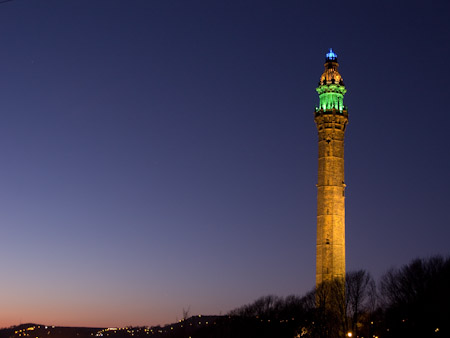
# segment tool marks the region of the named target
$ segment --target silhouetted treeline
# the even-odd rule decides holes
[[[300,318],[304,316],[306,312],[305,306],[303,298],[293,295],[289,296],[285,298],[269,295],[260,298],[253,303],[248,305],[246,305],[231,311],[229,315],[233,316],[250,317],[254,317],[263,319],[268,318],[283,320],[291,320],[296,317]]]
[[[269,320],[278,322],[292,317],[294,325],[286,325],[285,335],[278,335],[277,337],[331,338],[344,337],[351,333],[353,337],[419,338],[436,337],[450,337],[450,259],[438,256],[427,259],[416,259],[400,268],[390,270],[379,280],[378,287],[371,275],[365,269],[347,273],[345,280],[336,280],[325,283],[302,297],[292,296],[284,298],[269,296],[263,297],[248,305],[243,306],[230,312],[231,316]]]
[[[292,295],[284,298],[271,295],[262,297],[252,303],[233,310],[225,316],[195,316],[184,318],[180,322],[165,326],[116,329],[66,328],[39,326],[31,324],[0,330],[0,338],[48,337],[63,338],[100,337],[123,338],[130,337],[179,338],[313,338],[344,338],[351,332],[353,337],[406,338],[450,337],[450,259],[438,256],[427,259],[416,259],[400,268],[390,270],[376,283],[367,271],[361,270],[347,273],[345,280],[336,280],[325,283],[301,297]]]
[[[380,292],[383,305],[383,324],[386,330],[385,337],[450,337],[450,258],[445,259],[441,257],[434,257],[429,259],[417,259],[399,269],[393,269],[386,273],[380,282]]]

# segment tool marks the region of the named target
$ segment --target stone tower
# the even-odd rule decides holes
[[[331,50],[326,54],[325,69],[320,79],[317,90],[320,102],[314,113],[318,134],[319,149],[318,156],[317,210],[316,274],[316,287],[325,282],[338,278],[345,279],[345,194],[344,165],[344,135],[348,120],[347,108],[343,103],[343,98],[346,91],[342,78],[338,71],[337,55]]]

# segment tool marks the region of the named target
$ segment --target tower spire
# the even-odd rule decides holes
[[[342,101],[346,91],[342,77],[338,71],[337,55],[331,48],[325,57],[324,71],[321,76],[316,90],[319,95],[319,105],[315,110],[314,117],[317,128],[319,148],[318,157],[317,208],[317,232],[316,255],[316,286],[338,278],[345,279],[345,194],[344,165],[344,139],[348,118],[347,109]]]
[[[328,53],[326,55],[326,61],[330,61],[335,60],[337,63],[337,54],[334,53],[332,49],[333,48],[330,48]]]

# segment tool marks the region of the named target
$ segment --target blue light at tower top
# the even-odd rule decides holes
[[[336,61],[337,59],[337,54],[334,53],[332,49],[333,48],[330,48],[329,53],[326,54],[326,60],[331,60]]]

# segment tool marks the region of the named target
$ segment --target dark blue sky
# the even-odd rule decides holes
[[[391,266],[399,266],[416,257],[449,253],[450,162],[449,115],[450,3],[446,1],[290,1],[16,0],[0,5],[0,263],[3,277],[0,292],[0,327],[30,321],[47,324],[104,326],[165,324],[181,317],[183,308],[190,307],[192,314],[220,314],[267,294],[304,294],[314,286],[316,219],[317,137],[312,113],[319,100],[315,90],[322,71],[325,54],[330,46],[336,51],[348,92],[343,102],[349,107],[350,121],[346,136],[346,180],[347,270],[366,268],[377,278]]]

